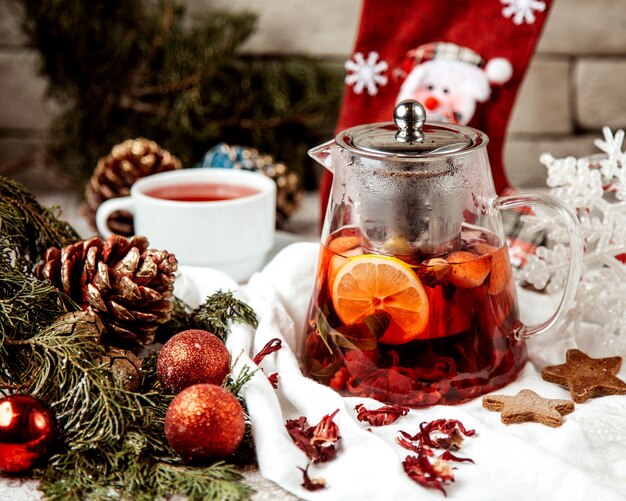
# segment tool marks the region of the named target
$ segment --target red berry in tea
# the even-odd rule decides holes
[[[469,288],[481,286],[491,269],[489,259],[484,259],[479,255],[472,252],[464,251],[456,251],[447,256],[448,263],[454,265],[451,272],[450,282],[460,288]]]

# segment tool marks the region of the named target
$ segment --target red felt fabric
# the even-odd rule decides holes
[[[500,193],[510,185],[503,168],[502,149],[510,114],[519,88],[525,74],[550,7],[552,0],[544,0],[546,8],[543,12],[535,11],[536,20],[532,23],[515,24],[512,19],[503,16],[504,5],[498,0],[395,0],[391,2],[380,0],[363,0],[360,24],[354,51],[363,53],[367,57],[368,52],[377,51],[381,60],[388,61],[388,85],[380,86],[376,95],[356,94],[352,87],[346,85],[344,97],[336,131],[360,124],[391,120],[394,105],[402,80],[393,77],[393,70],[400,67],[406,57],[406,52],[423,44],[434,42],[449,42],[474,50],[487,61],[495,57],[505,57],[512,63],[513,71],[511,79],[502,85],[491,86],[491,98],[486,102],[478,104],[474,115],[468,125],[484,131],[490,138],[488,149],[496,190]],[[320,189],[322,211],[324,215],[333,176],[325,170]]]

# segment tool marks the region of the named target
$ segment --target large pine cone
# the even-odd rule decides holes
[[[106,331],[106,341],[112,344],[125,346],[136,344],[147,345],[153,341],[158,325],[170,319],[173,306],[172,298],[177,262],[175,256],[165,251],[149,249],[146,237],[136,236],[129,239],[114,234],[106,242],[97,237],[58,249],[54,246],[46,251],[45,262],[38,266],[35,273],[38,278],[48,280],[60,290],[69,296],[84,309],[91,307],[101,319]]]
[[[131,186],[139,179],[149,175],[181,168],[181,163],[179,159],[160,147],[156,142],[143,138],[127,140],[113,147],[109,155],[100,158],[87,186],[84,193],[85,200],[81,207],[81,212],[88,220],[91,225],[95,230],[95,215],[98,208],[103,202],[109,199],[129,195]],[[109,229],[114,233],[127,236],[133,235],[133,219],[131,213],[124,211],[118,211],[110,215],[108,222]]]

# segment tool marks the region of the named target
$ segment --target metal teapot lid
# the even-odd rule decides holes
[[[336,140],[339,145],[359,155],[377,158],[405,160],[426,157],[456,156],[487,145],[488,137],[476,129],[464,126],[435,122],[426,123],[426,112],[421,103],[413,100],[406,100],[397,104],[394,111],[393,122],[387,122],[361,125],[344,130],[337,135]]]

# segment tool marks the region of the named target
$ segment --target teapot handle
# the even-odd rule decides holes
[[[529,326],[519,323],[514,332],[514,336],[518,339],[529,337],[561,325],[565,314],[571,308],[582,273],[583,241],[578,219],[572,210],[565,204],[553,196],[540,194],[516,194],[512,195],[496,198],[493,205],[498,209],[512,209],[525,206],[534,205],[550,209],[559,216],[569,238],[569,268],[565,282],[562,298],[554,314],[547,320],[540,324]]]

